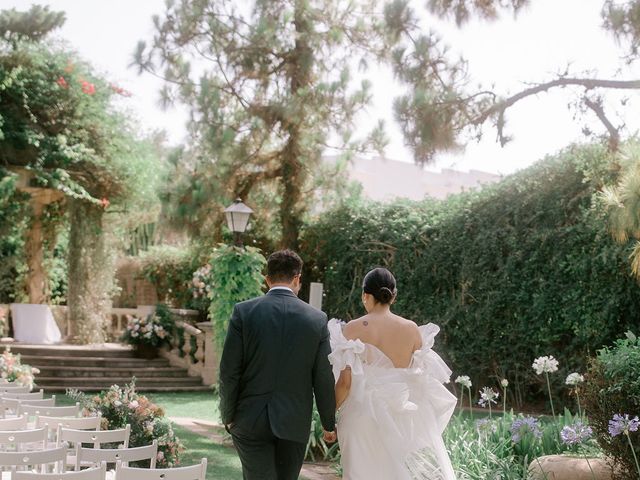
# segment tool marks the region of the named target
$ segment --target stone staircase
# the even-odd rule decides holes
[[[138,391],[154,392],[209,391],[211,387],[203,385],[201,377],[189,376],[186,369],[171,366],[167,359],[161,358],[150,360],[136,358],[133,351],[130,347],[114,344],[95,345],[89,346],[61,345],[45,346],[39,345],[11,344],[11,352],[20,354],[23,362],[41,370],[36,377],[37,388],[42,388],[49,392],[63,392],[70,388],[86,391],[97,391],[108,389],[112,384],[125,385],[135,376]]]

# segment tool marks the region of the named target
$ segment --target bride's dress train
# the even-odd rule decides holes
[[[388,357],[376,347],[358,340],[348,340],[344,337],[340,320],[332,319],[329,323],[332,352],[329,357],[336,381],[343,369],[350,366],[352,375],[351,390],[339,413],[337,428],[342,458],[343,480],[455,480],[454,472],[442,438],[442,434],[455,408],[456,398],[442,385],[449,381],[452,372],[438,355],[430,349],[440,328],[433,324],[420,326],[423,348],[414,353],[409,368],[396,368]]]

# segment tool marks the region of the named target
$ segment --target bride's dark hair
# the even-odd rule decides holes
[[[363,282],[363,289],[364,293],[371,294],[379,304],[390,304],[393,300],[397,293],[396,285],[396,281],[392,273],[385,268],[380,267],[372,270],[365,275]]]

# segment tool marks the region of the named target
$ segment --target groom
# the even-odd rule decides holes
[[[272,253],[267,262],[267,283],[270,289],[266,295],[236,304],[230,321],[220,364],[220,408],[222,420],[231,435],[243,466],[244,480],[296,480],[301,469],[310,432],[313,399],[314,395],[324,430],[324,439],[329,442],[336,441],[334,380],[328,358],[330,348],[326,314],[308,305],[297,297],[301,284],[302,260],[294,251],[285,250]]]

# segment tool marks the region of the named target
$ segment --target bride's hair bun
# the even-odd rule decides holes
[[[387,287],[381,287],[379,291],[379,294],[378,299],[381,303],[386,304],[391,302],[394,296],[394,293]]]
[[[364,292],[372,295],[378,303],[387,304],[391,303],[397,294],[396,281],[390,271],[385,268],[375,268],[366,275],[363,282],[363,290]]]

